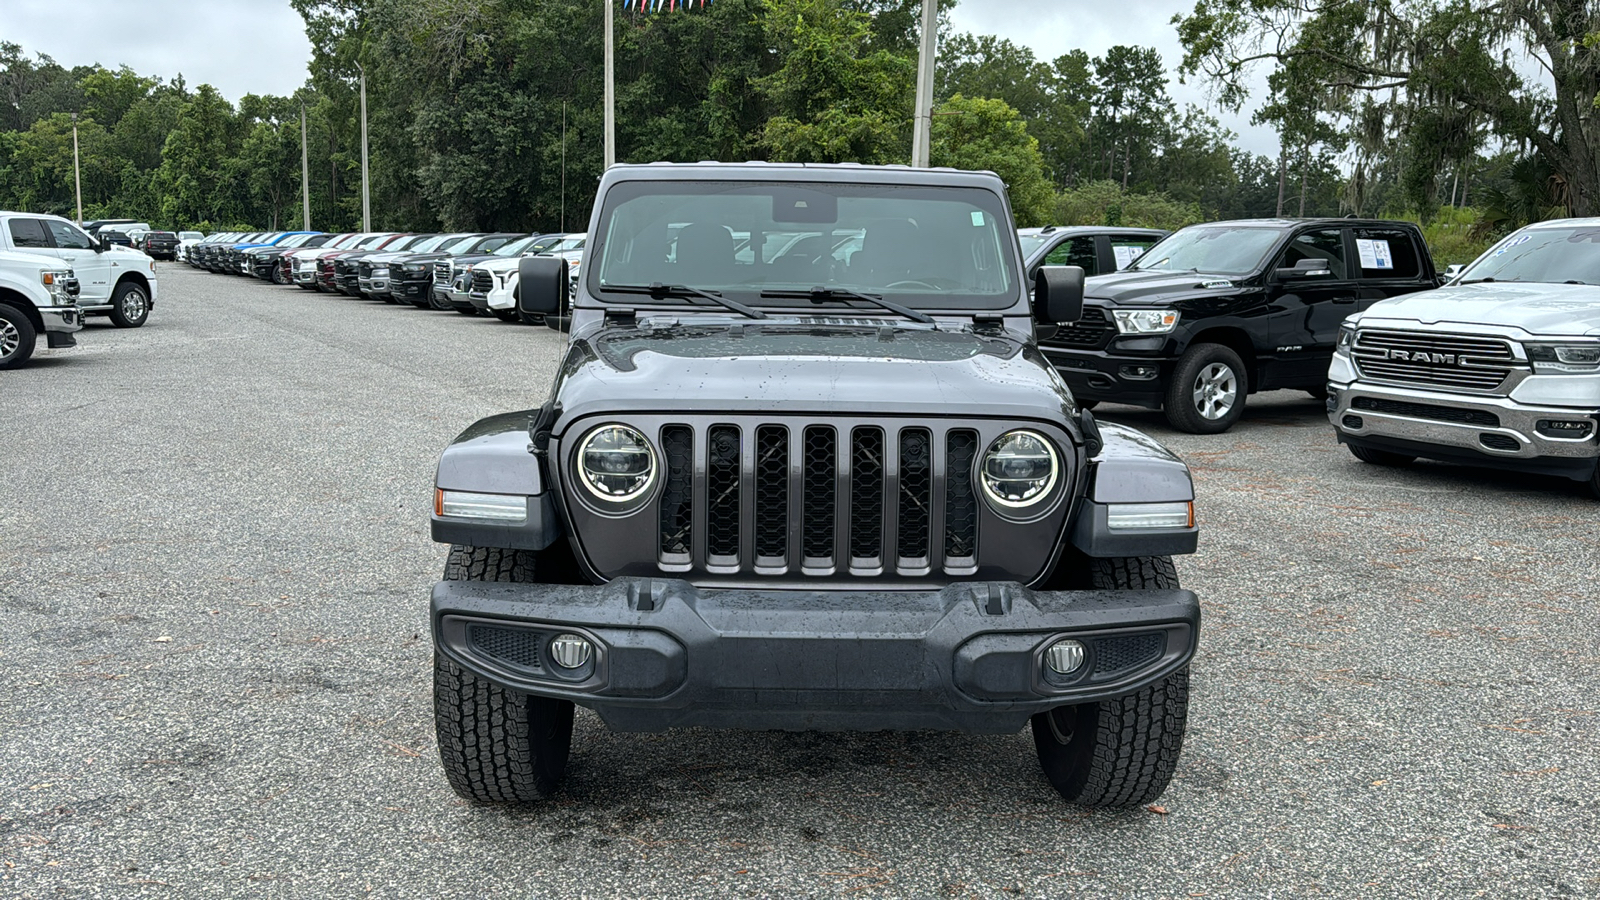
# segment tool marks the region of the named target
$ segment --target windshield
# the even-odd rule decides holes
[[[1480,281],[1600,284],[1600,227],[1586,225],[1562,227],[1533,227],[1513,234],[1462,273],[1461,282]]]
[[[1042,235],[1019,235],[1019,241],[1024,259],[1030,259],[1038,248],[1047,242],[1048,238]]]
[[[292,236],[280,242],[277,246],[288,248],[301,246],[311,239],[315,235],[309,234],[301,234]]]
[[[455,240],[448,241],[441,248],[442,252],[453,254],[463,252],[482,239],[479,235],[467,235],[465,236],[457,236]]]
[[[420,252],[424,252],[433,250],[450,241],[458,237],[457,235],[436,235],[418,241],[404,248],[410,250]]]
[[[1225,275],[1247,275],[1259,270],[1265,257],[1284,232],[1279,227],[1208,225],[1182,229],[1156,244],[1126,269],[1142,271],[1188,271]]]
[[[539,249],[544,253],[556,253],[579,250],[586,245],[586,235],[560,238],[556,244]]]
[[[492,251],[493,255],[504,257],[510,257],[519,255],[526,249],[532,246],[541,239],[531,236],[510,242]]]
[[[604,300],[637,302],[637,294],[605,296],[607,289],[659,283],[719,292],[729,299],[754,305],[795,306],[795,299],[762,294],[804,292],[820,287],[868,293],[923,309],[1006,308],[1015,301],[1014,232],[999,194],[979,188],[862,184],[707,182],[626,182],[608,192],[595,251],[600,263],[589,267],[589,286]]]

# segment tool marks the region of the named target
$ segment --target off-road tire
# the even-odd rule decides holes
[[[113,293],[109,317],[115,326],[121,328],[136,328],[141,326],[147,321],[150,309],[150,298],[147,290],[136,282],[131,280],[125,280],[117,285]]]
[[[1185,732],[1188,695],[1188,667],[1184,667],[1134,693],[1119,698],[1059,708],[1032,716],[1031,725],[1040,764],[1053,787],[1069,802],[1089,807],[1129,807],[1150,804],[1164,792],[1176,768]],[[1089,559],[1091,584],[1099,589],[1175,589],[1180,585],[1170,557]]]
[[[481,803],[529,803],[547,799],[554,793],[566,767],[571,745],[574,703],[522,694],[480,679],[436,649],[434,679],[435,726],[441,761],[451,789],[464,798]],[[528,583],[535,581],[538,554],[527,551],[454,545],[445,565],[444,580]]]
[[[37,333],[27,316],[20,309],[0,302],[0,369],[21,368],[31,357],[37,344]]]
[[[1169,423],[1178,430],[1195,434],[1217,434],[1228,430],[1243,416],[1248,390],[1248,375],[1240,356],[1230,348],[1220,344],[1202,343],[1190,347],[1178,361],[1165,395],[1163,410]],[[1209,418],[1199,410],[1195,396],[1202,375],[1209,375],[1216,365],[1231,370],[1232,404],[1215,418]]]
[[[1416,456],[1349,444],[1348,448],[1355,457],[1363,462],[1376,465],[1395,467],[1405,466],[1415,461]]]

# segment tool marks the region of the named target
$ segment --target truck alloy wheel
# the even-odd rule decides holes
[[[129,281],[118,286],[109,315],[113,323],[119,328],[134,328],[142,326],[147,319],[150,307],[148,297],[143,287],[136,283]]]
[[[1230,347],[1218,344],[1199,344],[1190,348],[1177,363],[1165,398],[1164,411],[1170,423],[1180,430],[1197,434],[1212,434],[1224,432],[1242,417],[1247,389],[1244,363]]]
[[[0,369],[20,367],[31,357],[35,346],[36,334],[30,322],[20,311],[0,303]]]

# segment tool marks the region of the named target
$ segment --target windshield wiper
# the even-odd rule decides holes
[[[818,286],[807,291],[793,290],[762,291],[760,296],[764,298],[788,298],[792,297],[807,298],[814,304],[830,302],[841,302],[846,298],[865,302],[923,324],[936,324],[932,317],[919,311],[885,299],[877,295],[868,294],[842,288],[826,288]]]
[[[682,285],[670,285],[657,282],[649,285],[603,285],[601,290],[620,293],[648,294],[652,299],[674,298],[687,299],[694,297],[704,298],[725,308],[755,319],[768,319],[767,314],[744,304],[726,298],[717,293]]]
[[[1498,279],[1492,276],[1479,278],[1467,279],[1459,282],[1459,284],[1495,283]]]

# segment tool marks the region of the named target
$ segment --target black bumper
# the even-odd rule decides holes
[[[1036,592],[1014,583],[963,583],[928,592],[702,590],[687,582],[668,579],[619,579],[601,587],[441,581],[432,591],[431,618],[436,647],[478,676],[517,691],[572,700],[597,712],[614,731],[658,731],[674,727],[857,731],[930,729],[1013,734],[1034,714],[1054,707],[1126,695],[1186,664],[1195,651],[1200,615],[1196,596],[1183,590]],[[597,648],[590,662],[573,673],[553,665],[543,647],[553,636],[568,632],[585,636]],[[1089,657],[1070,678],[1057,676],[1044,665],[1045,650],[1067,636],[1086,643]]]
[[[1156,409],[1164,403],[1165,387],[1175,360],[1159,355],[1141,355],[1127,352],[1121,347],[1105,350],[1091,350],[1044,345],[1040,349],[1062,376],[1078,400],[1114,402]],[[1165,338],[1134,338],[1158,344],[1166,344]]]
[[[399,281],[391,280],[390,292],[392,297],[414,301],[426,301],[431,298],[432,281]]]

